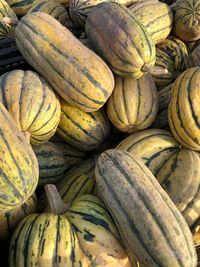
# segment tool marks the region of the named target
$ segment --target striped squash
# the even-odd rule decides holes
[[[6,240],[10,237],[12,233],[15,229],[20,221],[25,217],[30,214],[32,214],[36,212],[37,206],[37,198],[35,194],[35,193],[28,199],[27,199],[25,203],[18,207],[8,212],[2,213],[0,213],[0,220],[1,224],[0,229],[0,238],[1,242]]]
[[[173,15],[171,10],[169,6],[166,4],[159,1],[148,1],[145,0],[137,2],[129,7],[130,10],[135,17],[138,18],[145,27],[148,32],[151,36],[154,43],[157,44],[161,42],[166,39],[170,32],[171,32],[173,23]]]
[[[17,17],[13,10],[12,10],[8,4],[5,0],[0,0],[0,39],[3,39],[10,36],[14,35],[14,27],[12,26],[6,26],[4,22],[3,24],[3,18],[5,17],[9,17],[13,19],[17,19]]]
[[[147,74],[136,80],[129,78],[124,78],[116,75],[115,82],[115,87],[113,92],[111,96],[108,101],[107,109],[107,113],[109,118],[116,128],[124,132],[130,133],[144,129],[151,125],[155,118],[157,113],[158,107],[158,101],[157,90],[154,82],[151,75]]]
[[[57,0],[55,1],[61,4],[65,7],[68,7],[69,5],[70,0]]]
[[[38,144],[46,142],[53,136],[57,128],[60,118],[61,111],[60,108],[60,104],[53,90],[47,82],[40,76],[36,72],[30,71],[15,70],[4,74],[0,77],[0,100],[8,110],[14,119],[19,129],[24,132],[28,131],[31,135],[31,144]]]
[[[143,266],[154,267],[158,267],[162,266],[169,267],[196,267],[197,263],[197,257],[191,232],[184,219],[165,191],[164,191],[150,171],[141,161],[137,161],[130,153],[114,149],[102,153],[97,162],[95,171],[98,189],[101,196],[106,206],[111,213],[114,220],[126,247],[128,255],[135,255],[139,260]]]
[[[9,264],[10,267],[25,267],[30,266],[55,267],[61,267],[65,266],[70,267],[89,267],[89,263],[80,245],[75,231],[68,220],[64,215],[58,215],[51,213],[45,213],[43,214],[38,214],[30,215],[23,219],[17,227],[13,235],[10,243]]]
[[[69,8],[70,16],[73,21],[75,25],[84,27],[87,17],[92,8],[101,3],[111,1],[109,0],[71,0],[70,3]],[[112,0],[112,2],[114,2],[128,6],[137,1],[138,0]]]
[[[17,15],[22,16],[26,14],[32,6],[36,0],[6,0],[10,6],[14,11]]]
[[[116,148],[118,149],[127,151],[140,160],[148,167],[156,177],[159,170],[160,170],[165,162],[179,150],[179,145],[174,138],[171,133],[165,130],[157,129],[147,129],[131,135],[124,139]]]
[[[180,2],[178,7],[175,13],[174,20],[174,28],[173,30],[175,35],[182,40],[188,42],[195,41],[199,39],[200,39],[200,0],[192,0],[194,1],[189,0],[186,0],[182,1],[178,1]]]
[[[113,221],[110,215],[104,205],[102,201],[98,198],[94,196],[90,195],[83,195],[75,200],[67,213],[65,214],[71,223],[76,232],[76,233],[81,245],[90,262],[90,266],[100,267],[104,266],[107,267],[111,266],[130,267],[136,267],[131,265],[126,253],[123,248],[119,242],[119,235],[117,231]]]
[[[4,213],[20,206],[33,194],[37,185],[39,173],[37,160],[35,155],[28,141],[25,137],[17,128],[14,121],[4,106],[0,102],[0,159],[1,157],[0,166],[1,173],[0,178],[0,213]]]
[[[59,3],[53,0],[36,0],[33,4],[32,6],[27,13],[28,14],[35,12],[42,12],[50,15],[56,19],[62,24],[66,26],[66,27],[71,25],[68,13],[66,9]]]
[[[176,80],[173,86],[172,91],[172,95],[171,100],[168,111],[168,118],[170,127],[173,134],[177,140],[182,145],[186,147],[190,148],[194,150],[200,150],[200,126],[199,128],[200,112],[199,105],[200,97],[199,93],[200,87],[199,81],[200,77],[200,67],[194,67],[188,69],[181,74]]]
[[[39,166],[39,186],[42,186],[46,184],[53,184],[58,182],[63,177],[64,173],[68,167],[65,161],[65,160],[64,156],[62,152],[57,146],[50,142],[45,143],[39,146],[33,146],[33,149],[37,158]]]
[[[16,40],[17,45],[22,54],[29,64],[43,76],[45,77],[59,95],[70,104],[86,112],[96,111],[102,107],[109,97],[114,87],[114,80],[112,72],[110,70],[100,57],[83,45],[78,40],[69,30],[64,27],[55,19],[49,15],[41,12],[35,12],[23,17],[20,21],[15,30]]]
[[[125,7],[116,3],[104,2],[94,7],[87,17],[86,26],[85,28],[88,39],[96,50],[109,64],[113,71],[120,76],[131,77],[137,79],[141,77],[146,72],[153,71],[155,62],[155,46],[150,36],[144,27],[129,10]]]
[[[187,62],[187,66],[188,68],[193,67],[200,67],[200,45],[196,46],[198,47],[195,47],[193,51],[189,54]]]
[[[108,120],[106,116],[102,110],[97,110],[99,111],[87,113],[82,111],[77,108],[71,106],[63,100],[61,100],[61,116],[59,125],[57,130],[57,134],[61,136],[66,142],[80,150],[87,151],[93,150],[101,145],[108,135],[110,131],[110,125]]]

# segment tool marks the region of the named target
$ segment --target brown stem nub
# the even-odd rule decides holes
[[[19,21],[18,19],[14,19],[9,17],[4,17],[2,21],[3,23],[4,24],[9,27],[11,27],[12,25],[16,25],[20,22]]]
[[[67,204],[62,200],[56,187],[54,184],[48,184],[44,186],[47,199],[48,203],[50,207],[50,211],[58,215],[61,214],[65,213],[68,209],[69,211],[70,206],[71,205]]]
[[[144,66],[143,64],[142,70],[143,72],[147,72],[153,75],[161,75],[169,73],[167,72],[169,71],[165,68],[163,68],[159,67],[146,64]]]

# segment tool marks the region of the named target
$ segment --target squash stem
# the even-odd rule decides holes
[[[61,214],[62,214],[68,211],[70,207],[70,205],[65,203],[61,198],[57,189],[55,185],[53,184],[48,184],[44,186],[47,199],[48,203],[50,207],[50,212],[52,212],[58,215]]]
[[[165,68],[163,68],[159,67],[146,64],[144,66],[143,64],[142,70],[143,72],[147,72],[153,75],[161,75],[169,73],[167,72],[169,71]]]
[[[16,25],[20,22],[19,21],[18,19],[14,19],[9,17],[4,17],[2,21],[3,23],[4,24],[9,27],[11,27],[12,25]]]

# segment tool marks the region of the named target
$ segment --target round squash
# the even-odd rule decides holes
[[[168,110],[168,118],[170,127],[173,134],[177,140],[182,145],[186,147],[190,148],[194,150],[200,150],[200,129],[199,125],[200,117],[199,103],[200,99],[200,93],[199,95],[200,86],[199,82],[200,76],[200,67],[194,67],[188,69],[181,74],[176,80],[172,88],[172,95],[170,104]]]
[[[0,101],[2,102],[14,119],[19,129],[24,132],[29,132],[31,136],[31,144],[40,144],[46,142],[53,136],[56,131],[60,118],[61,110],[59,101],[56,96],[53,90],[50,86],[45,80],[35,72],[31,71],[16,70],[3,74],[0,78]]]
[[[36,0],[7,0],[7,1],[10,6],[18,16],[22,16],[26,14],[32,6]]]
[[[76,108],[71,106],[63,100],[61,100],[61,116],[59,125],[57,130],[57,134],[61,136],[66,142],[78,149],[85,151],[89,151],[94,149],[100,146],[109,134],[110,130],[110,124],[106,116],[102,110],[99,110],[95,112],[89,113],[84,112]]]
[[[187,62],[187,66],[188,68],[193,67],[200,67],[200,44],[196,47],[195,47],[193,51],[189,54]]]
[[[38,166],[37,159],[28,141],[25,137],[24,134],[19,131],[14,121],[8,112],[5,108],[1,102],[0,104],[0,159],[1,157],[0,166],[1,173],[0,178],[0,213],[4,213],[16,208],[22,205],[34,192],[36,188],[38,181],[39,171]]]
[[[69,30],[64,27],[55,19],[49,15],[41,12],[35,12],[23,17],[20,21],[15,30],[16,42],[17,46],[28,63],[44,77],[45,77],[59,95],[71,105],[76,107],[86,112],[92,112],[101,108],[110,96],[114,87],[114,78],[112,73],[104,61],[91,50],[84,46]]]
[[[151,76],[147,74],[136,80],[129,78],[124,78],[116,75],[115,82],[115,87],[113,92],[111,96],[108,101],[107,109],[107,113],[109,118],[116,128],[124,132],[130,133],[144,129],[151,125],[155,118],[157,113],[158,107],[158,101],[157,90],[154,82]]]

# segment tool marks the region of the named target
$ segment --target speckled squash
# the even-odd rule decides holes
[[[0,213],[3,212],[4,213],[9,211],[22,205],[34,192],[36,188],[38,181],[39,172],[37,160],[35,155],[28,141],[25,137],[23,133],[18,130],[14,121],[8,112],[5,108],[1,102],[0,105],[0,159],[1,157],[0,166],[1,171],[0,178]]]
[[[194,67],[186,70],[178,77],[174,83],[172,90],[172,95],[170,104],[168,110],[168,118],[170,127],[173,134],[179,143],[184,146],[198,151],[200,150],[200,126],[199,128],[200,112],[199,108],[200,94],[199,95],[200,86],[199,82],[200,76],[200,67]]]
[[[70,104],[86,112],[96,111],[102,107],[109,97],[114,87],[114,81],[113,74],[103,60],[92,51],[83,45],[69,30],[64,27],[55,19],[49,15],[41,12],[35,12],[23,17],[15,29],[16,41],[18,47],[24,57],[32,67],[45,77],[59,95]]]
[[[144,129],[151,125],[155,118],[157,113],[158,107],[158,99],[157,90],[154,82],[151,75],[147,74],[136,80],[129,78],[125,78],[118,76],[115,77],[115,87],[113,92],[111,96],[108,101],[107,108],[107,113],[109,118],[116,128],[124,132],[130,133]]]
[[[36,0],[7,0],[7,1],[10,6],[18,16],[22,16],[26,14],[32,6]]]
[[[53,136],[56,131],[60,118],[61,110],[59,101],[50,85],[40,76],[36,72],[30,71],[15,70],[4,74],[0,77],[0,101],[3,103],[14,119],[18,128],[24,132],[29,132],[31,136],[31,144],[40,144],[46,142]]]
[[[169,6],[166,4],[159,1],[149,1],[143,0],[145,1],[141,1],[137,2],[129,7],[130,11],[133,13],[136,18],[138,18],[145,27],[151,36],[154,43],[157,44],[166,39],[170,32],[171,32],[173,23],[173,15],[171,10]]]
[[[89,113],[84,112],[76,108],[71,106],[63,100],[61,100],[61,117],[57,131],[57,134],[61,136],[66,142],[75,147],[81,150],[85,151],[89,151],[94,149],[100,146],[109,134],[110,130],[110,124],[108,119],[104,113],[102,109],[95,112]]]

